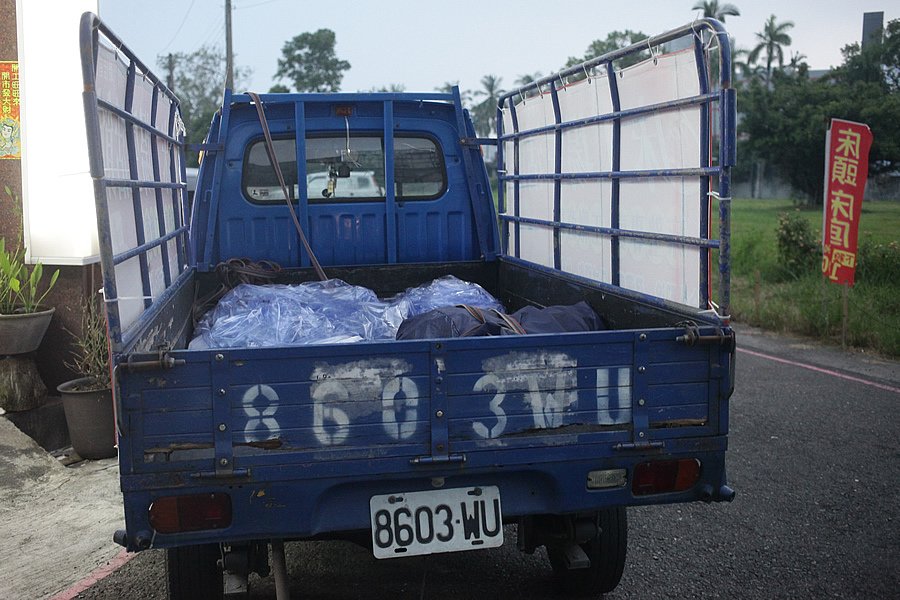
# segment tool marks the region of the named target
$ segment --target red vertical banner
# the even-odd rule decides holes
[[[853,286],[857,257],[858,229],[868,169],[868,158],[873,135],[867,125],[833,118],[827,136],[826,151],[825,188],[823,230],[823,253],[822,272],[830,280],[839,284]]]
[[[14,61],[0,61],[0,159],[19,159],[21,155],[19,65]]]

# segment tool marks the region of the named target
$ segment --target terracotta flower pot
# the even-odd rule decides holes
[[[88,377],[62,383],[57,388],[61,395],[68,428],[73,448],[78,455],[86,459],[96,459],[114,457],[117,453],[115,446],[116,440],[113,401],[110,389],[87,391],[79,388],[88,387],[92,380]]]

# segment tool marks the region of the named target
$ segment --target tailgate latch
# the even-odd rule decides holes
[[[676,337],[676,342],[683,343],[688,346],[703,345],[716,345],[725,346],[728,351],[733,351],[735,347],[735,335],[733,331],[725,332],[718,328],[716,335],[701,335],[697,326],[692,324],[685,325],[685,332],[683,335]]]
[[[125,365],[129,372],[165,369],[170,369],[185,364],[185,359],[175,359],[169,355],[169,346],[160,346],[158,350],[157,360],[146,360],[138,361],[134,360],[132,355],[129,355],[128,359]]]
[[[185,359],[175,359],[169,355],[169,346],[160,346],[158,350],[157,360],[146,360],[138,361],[134,360],[132,355],[129,355],[128,359],[125,365],[129,372],[165,369],[170,369],[185,364]]]

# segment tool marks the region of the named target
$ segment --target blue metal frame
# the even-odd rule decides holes
[[[520,137],[514,137],[514,190],[514,214],[520,214],[520,181],[518,177],[520,172]],[[513,98],[508,99],[514,134],[519,132],[518,118]],[[517,222],[515,225],[515,256],[521,256],[521,228]],[[499,179],[499,171],[504,164],[498,163],[498,187],[503,189],[502,180]],[[502,220],[505,224],[506,220]]]
[[[212,195],[219,187],[225,166],[224,162],[225,158],[224,144],[230,121],[230,115],[233,101],[231,90],[225,88],[222,109],[214,120],[211,132],[216,134],[216,140],[208,140],[214,143],[217,150],[213,151],[212,184],[208,189],[204,187],[204,193],[210,196],[202,198],[202,202],[208,202],[208,207],[205,214],[207,219],[204,251],[201,265],[215,268],[212,260],[216,231],[219,204]],[[209,159],[205,157],[201,165],[201,172],[198,176],[198,181],[202,180],[202,171],[208,163]],[[196,228],[192,224],[192,229]]]
[[[611,242],[611,284],[620,286],[619,240],[624,237],[659,241],[709,249],[718,248],[720,277],[719,312],[727,317],[730,304],[730,171],[735,161],[735,114],[734,91],[731,87],[731,52],[727,35],[722,24],[713,19],[702,19],[692,23],[604,55],[528,84],[527,89],[550,89],[556,121],[552,124],[520,132],[516,117],[515,97],[524,97],[525,87],[507,92],[498,101],[498,120],[502,121],[502,109],[509,110],[513,125],[513,132],[498,130],[498,143],[513,142],[517,152],[520,139],[553,133],[555,141],[555,167],[553,173],[520,175],[516,151],[512,171],[508,168],[509,155],[498,152],[498,176],[503,209],[507,213],[504,182],[513,182],[515,199],[512,214],[500,214],[504,233],[503,250],[515,257],[522,257],[518,227],[522,223],[550,228],[554,231],[554,266],[560,268],[560,231],[566,229],[593,232],[609,237]],[[620,182],[627,178],[699,177],[701,184],[701,209],[700,238],[662,235],[656,233],[622,230],[620,222]],[[692,36],[699,83],[699,93],[691,97],[623,110],[620,103],[614,61],[685,36]],[[698,106],[700,111],[700,167],[645,170],[621,170],[620,159],[622,121],[636,116],[675,110],[688,106]],[[593,180],[608,179],[612,182],[610,228],[580,226],[560,222],[560,187],[563,180]],[[598,172],[562,173],[562,132],[604,122],[612,122],[613,149],[611,170]],[[561,121],[558,100],[558,83],[571,76],[588,75],[595,66],[606,70],[613,112],[569,121]],[[553,220],[522,218],[518,198],[518,188],[520,181],[553,181]],[[717,89],[712,91],[704,53],[703,32],[717,38],[720,63],[720,74]],[[710,201],[710,180],[717,176],[720,218],[719,240],[709,240],[708,208]],[[709,252],[700,251],[700,309],[710,308],[712,302],[709,289]],[[711,129],[710,116],[712,103],[718,103],[720,116],[719,131],[720,138],[718,164],[710,164]],[[514,248],[509,248],[509,225],[517,227]]]
[[[709,94],[709,76],[702,38],[694,36],[693,43],[699,81],[699,90],[701,95]],[[702,238],[709,238],[709,211],[710,201],[709,197],[710,185],[710,179],[705,177],[700,179],[701,191],[699,200],[701,220],[699,232]],[[701,265],[700,270],[700,297],[709,299],[711,295],[709,288],[709,254],[701,251],[700,256]],[[700,105],[700,132],[701,140],[711,140],[710,130],[710,106],[707,102]],[[700,149],[700,165],[710,164],[710,146],[701,142]]]
[[[390,101],[384,101],[384,123],[383,136],[385,167],[385,196],[386,228],[387,232],[386,241],[387,246],[386,251],[388,263],[393,264],[397,263],[397,234],[396,211],[396,195],[394,169],[394,118],[393,113],[394,103]],[[301,163],[297,160],[298,170]]]
[[[556,173],[562,172],[563,133],[562,128],[557,128],[554,137],[554,168]],[[555,178],[553,184],[553,219],[556,223],[561,221],[561,179]],[[562,121],[558,92],[556,85],[556,79],[550,83],[550,91],[555,123],[559,125]],[[554,263],[555,269],[561,269],[561,243],[560,228],[556,227],[553,230]]]
[[[93,180],[109,333],[114,352],[119,352],[138,336],[139,332],[152,321],[151,306],[156,299],[158,305],[173,295],[173,289],[186,278],[190,270],[187,260],[189,235],[183,219],[186,190],[183,154],[184,138],[175,130],[179,100],[93,13],[84,13],[80,25],[80,41],[84,89],[83,96],[90,160],[90,169]],[[136,246],[113,255],[110,216],[108,210],[107,191],[113,188],[131,188],[135,221]],[[97,96],[96,85],[97,56],[100,44],[115,50],[119,58],[125,61],[127,69],[126,93],[122,109]],[[121,119],[125,126],[129,180],[106,177],[104,158],[99,116],[102,111]],[[126,261],[138,257],[145,310],[139,319],[124,330],[120,316],[116,267]],[[151,101],[153,113],[148,123],[132,113],[135,84],[138,74],[154,86]],[[140,180],[135,139],[136,127],[150,134],[151,163],[145,166],[152,174],[153,180]],[[140,193],[146,189],[154,189],[153,202],[157,212],[158,237],[146,240],[143,222],[143,200]],[[165,288],[154,300],[151,286],[148,255],[156,248],[160,248]],[[165,96],[172,106],[164,132],[157,122],[157,109],[161,96]],[[170,149],[169,161],[171,166],[169,173],[161,174],[157,140],[164,140]],[[163,208],[165,190],[170,190],[175,218],[174,227],[168,231]],[[175,239],[179,273],[171,273],[168,244]],[[181,168],[180,173],[175,171],[178,164]]]
[[[296,143],[295,151],[298,164],[306,164],[306,126],[305,105],[301,103],[295,104],[295,119]],[[304,228],[304,235],[309,236],[309,232],[308,191],[307,186],[298,186],[297,211],[299,220]],[[311,266],[311,260],[306,252],[301,253],[301,267],[307,267]]]

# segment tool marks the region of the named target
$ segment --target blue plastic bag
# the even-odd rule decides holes
[[[225,294],[216,306],[202,317],[195,330],[189,349],[262,347],[386,340],[392,340],[404,319],[439,307],[460,304],[469,304],[481,308],[502,310],[502,305],[480,286],[448,276],[408,290],[388,300],[382,300],[370,289],[349,284],[337,279],[291,285],[261,285],[241,284]]]
[[[505,310],[502,304],[479,285],[461,280],[452,275],[448,275],[434,280],[430,283],[415,287],[409,288],[395,297],[390,301],[399,307],[405,318],[413,317],[438,308],[460,305],[468,305],[487,310],[495,309],[501,312]]]

